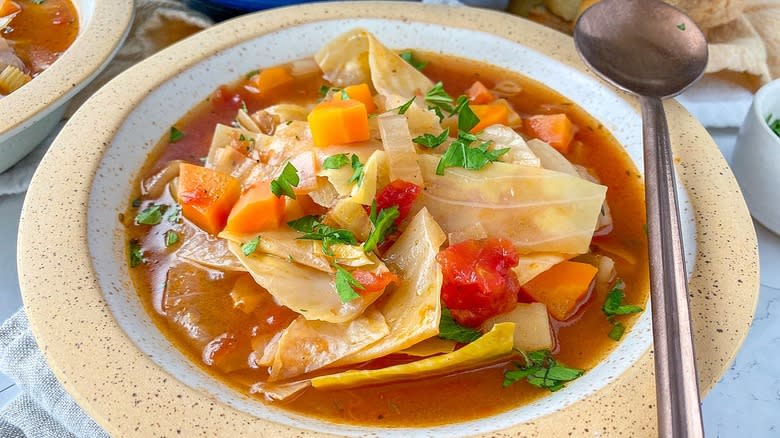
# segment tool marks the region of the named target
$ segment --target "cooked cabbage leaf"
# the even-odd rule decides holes
[[[521,254],[519,257],[518,265],[511,269],[515,272],[519,284],[522,285],[559,263],[572,258],[572,255],[557,253],[533,253],[529,254]]]
[[[493,125],[484,129],[477,137],[482,141],[493,141],[492,150],[496,149],[509,148],[510,150],[501,157],[501,161],[510,163],[535,167],[541,167],[540,160],[532,151],[521,136],[511,128],[501,125]]]
[[[273,362],[269,370],[269,382],[287,379],[317,370],[341,358],[358,351],[384,337],[388,334],[389,330],[383,315],[373,308],[368,308],[361,316],[347,323],[334,323],[307,320],[303,317],[297,318],[283,333],[277,346]]]
[[[332,273],[333,269],[329,260],[322,252],[320,242],[299,239],[300,233],[291,229],[281,228],[276,230],[263,232],[259,234],[245,235],[223,231],[218,236],[241,245],[259,236],[256,251],[284,259],[291,259],[295,262],[325,272]]]
[[[457,344],[455,341],[443,339],[436,337],[432,337],[416,344],[399,352],[399,353],[411,356],[426,357],[438,354],[448,353],[452,352]]]
[[[414,362],[373,370],[351,370],[334,374],[315,377],[311,381],[313,387],[319,389],[330,389],[356,387],[374,384],[383,384],[403,380],[409,380],[445,374],[470,369],[483,364],[487,364],[510,355],[513,350],[514,323],[498,323],[490,331],[475,341],[453,352],[437,356],[430,357]]]
[[[511,239],[521,253],[540,252],[552,252],[579,254],[587,252],[605,196],[607,188],[563,173],[537,168],[505,163],[493,163],[477,171],[458,168],[448,168],[443,176],[436,175],[438,157],[430,155],[420,155],[419,160],[426,187],[421,200],[446,233],[462,232],[480,222],[489,237]]]
[[[246,271],[246,269],[236,257],[231,253],[225,240],[213,237],[199,229],[190,235],[189,232],[182,240],[182,244],[175,254],[179,258],[184,259],[200,265],[222,270],[237,271]]]
[[[395,95],[402,96],[408,99],[417,94],[421,94],[430,89],[433,85],[432,81],[401,58],[398,54],[384,46],[370,33],[364,29],[357,28],[350,31],[332,40],[315,55],[315,59],[322,70],[326,79],[338,87],[343,87],[370,81],[376,91],[383,95]]]
[[[259,285],[266,289],[275,299],[277,303],[303,315],[307,319],[338,323],[350,321],[356,318],[372,303],[382,295],[382,291],[362,294],[360,297],[343,304],[335,288],[335,279],[334,275],[277,257],[256,252],[246,257],[241,250],[241,245],[235,242],[229,242],[229,249],[241,262]]]
[[[392,271],[400,277],[400,283],[392,289],[388,289],[386,296],[376,303],[376,308],[383,314],[392,334],[356,353],[338,361],[333,365],[344,365],[361,362],[380,357],[397,352],[438,334],[441,313],[440,294],[443,278],[440,266],[435,258],[446,237],[426,209],[422,209],[411,221],[400,237],[384,255],[384,259]]]
[[[408,123],[406,117],[399,115],[385,115],[378,118],[379,129],[384,147],[387,157],[387,163],[391,180],[400,179],[420,186],[424,185],[419,166],[417,162],[417,153],[410,134]]]

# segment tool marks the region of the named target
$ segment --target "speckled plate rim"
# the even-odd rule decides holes
[[[158,54],[150,64],[161,70],[151,79],[140,69],[132,69],[101,91],[74,116],[43,161],[28,192],[19,233],[19,269],[24,301],[34,334],[55,374],[80,405],[112,434],[142,436],[175,434],[216,436],[263,432],[284,436],[312,434],[268,423],[226,406],[174,380],[141,353],[121,331],[104,301],[86,247],[86,214],[91,184],[101,157],[126,114],[144,95],[126,95],[119,106],[113,100],[119,86],[127,81],[145,83],[149,90],[210,54],[257,35],[299,23],[333,18],[368,17],[421,21],[489,32],[539,51],[571,67],[585,71],[568,37],[503,14],[482,10],[380,2],[376,3],[320,4],[286,8],[240,18],[237,22],[253,22],[252,35],[239,34],[227,26],[221,25]],[[680,178],[690,196],[697,227],[697,258],[690,285],[701,388],[706,392],[729,366],[750,325],[758,293],[757,247],[753,228],[738,186],[707,131],[675,102],[666,105]],[[493,435],[558,435],[602,432],[635,436],[655,434],[655,397],[650,352],[613,383],[585,399],[563,410]],[[133,397],[112,387],[132,382]],[[83,345],[82,340],[88,336],[102,342]],[[165,422],[181,414],[187,421]],[[730,311],[718,313],[722,305]]]
[[[0,141],[16,134],[42,118],[62,102],[72,97],[92,80],[111,60],[125,39],[131,27],[134,15],[134,2],[130,0],[94,0],[94,8],[90,11],[78,10],[80,21],[84,21],[85,14],[90,14],[86,26],[80,29],[79,34],[70,47],[47,69],[30,82],[17,91],[0,99]]]

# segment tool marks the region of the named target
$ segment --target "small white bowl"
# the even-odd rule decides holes
[[[773,119],[780,118],[780,78],[763,86],[756,94],[738,136],[733,156],[732,169],[738,181],[753,218],[775,233],[780,234],[780,183],[780,138],[770,128],[766,118],[771,114]]]
[[[73,43],[55,63],[22,88],[0,99],[0,173],[6,170],[24,157],[48,135],[62,117],[71,98],[87,85],[105,68],[116,53],[126,37],[133,19],[133,0],[73,0],[79,19],[79,34]]]

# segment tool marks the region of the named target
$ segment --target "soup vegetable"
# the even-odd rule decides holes
[[[595,365],[617,344],[647,298],[647,262],[641,178],[623,151],[600,124],[550,89],[511,72],[463,59],[412,51],[393,52],[365,30],[355,29],[331,41],[312,58],[250,72],[238,82],[223,86],[174,126],[149,159],[130,207],[121,217],[127,227],[129,266],[135,287],[161,330],[190,358],[227,383],[281,408],[338,422],[390,426],[433,425],[483,417],[515,407],[562,388]]]
[[[9,94],[24,85],[48,67],[71,45],[78,33],[78,17],[75,8],[69,0],[0,0],[0,96]]]

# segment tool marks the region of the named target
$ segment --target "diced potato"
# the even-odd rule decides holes
[[[496,324],[504,322],[511,322],[515,323],[514,344],[515,348],[525,351],[549,350],[553,348],[553,340],[548,313],[544,304],[540,303],[519,303],[515,309],[509,312],[494,317],[484,322],[482,326],[482,331],[488,331]]]

